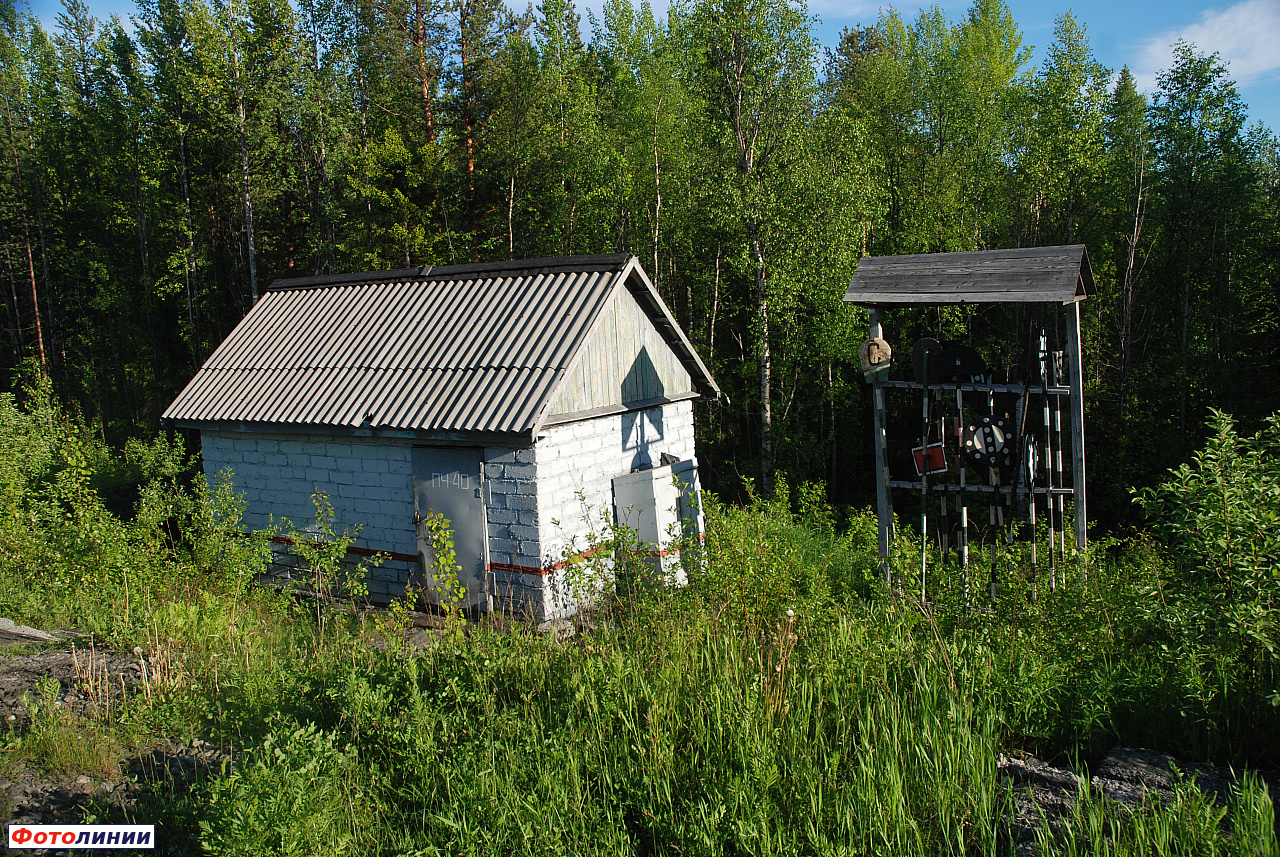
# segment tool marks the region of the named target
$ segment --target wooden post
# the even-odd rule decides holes
[[[1070,395],[1070,412],[1073,447],[1072,452],[1072,466],[1075,536],[1076,549],[1082,556],[1086,547],[1086,473],[1083,388],[1080,302],[1074,300],[1067,324]]]
[[[889,558],[890,535],[892,527],[892,512],[889,499],[889,476],[887,464],[887,455],[885,417],[885,401],[883,387],[878,379],[872,384],[873,400],[873,437],[878,525],[878,546],[881,571],[887,587],[891,585],[891,564]],[[868,309],[869,338],[883,338],[883,331],[880,316],[876,306]]]

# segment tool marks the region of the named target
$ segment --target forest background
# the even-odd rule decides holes
[[[1268,127],[1246,127],[1246,108],[1222,60],[1181,42],[1149,102],[1126,68],[1114,73],[1095,60],[1083,22],[1062,16],[1042,64],[1032,68],[1016,22],[1000,0],[978,0],[957,23],[936,7],[909,21],[888,10],[875,25],[847,30],[835,50],[820,52],[804,7],[781,0],[687,0],[657,20],[649,6],[614,0],[585,29],[570,0],[548,0],[517,16],[500,0],[141,0],[131,23],[97,20],[82,0],[67,0],[52,33],[8,0],[0,0],[0,266],[10,348],[0,350],[0,386],[15,390],[38,372],[112,445],[157,432],[159,414],[275,277],[582,253],[635,252],[729,397],[697,410],[706,484],[731,497],[748,477],[770,495],[775,471],[826,483],[833,502],[866,504],[872,495],[869,405],[855,353],[866,332],[865,314],[840,300],[859,256],[1086,243],[1100,293],[1083,304],[1091,517],[1116,526],[1134,519],[1129,487],[1150,484],[1201,445],[1210,407],[1234,414],[1249,432],[1280,406],[1280,141]],[[985,309],[893,313],[888,328],[900,353],[915,335],[968,336],[1001,376],[1017,376],[1034,319]]]

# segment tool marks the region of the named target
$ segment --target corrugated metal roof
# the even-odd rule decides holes
[[[614,289],[626,281],[633,290],[656,295],[633,255],[614,255],[413,269],[277,281],[210,357],[162,416],[181,423],[263,423],[299,426],[375,427],[413,431],[524,433],[535,429],[544,407]],[[718,388],[659,300],[654,320],[704,390],[718,393]]]
[[[1094,294],[1096,289],[1084,244],[1004,250],[870,257],[862,257],[843,300],[863,305],[988,303],[1009,302],[1073,302]]]

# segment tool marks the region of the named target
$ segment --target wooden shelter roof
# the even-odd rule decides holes
[[[985,251],[870,257],[862,257],[843,300],[860,305],[923,305],[1019,302],[1054,302],[1071,303],[1095,294],[1096,288],[1084,244]]]

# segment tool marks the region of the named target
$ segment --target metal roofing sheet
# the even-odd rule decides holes
[[[1084,244],[1004,250],[869,257],[861,259],[843,300],[866,305],[1076,301],[1095,293],[1095,287]]]
[[[534,427],[550,394],[614,289],[633,269],[634,257],[625,254],[393,271],[281,281],[274,285],[209,358],[162,416],[181,422],[251,422],[306,426],[374,427],[422,431],[527,432]],[[716,389],[687,342],[677,331],[671,345]]]

